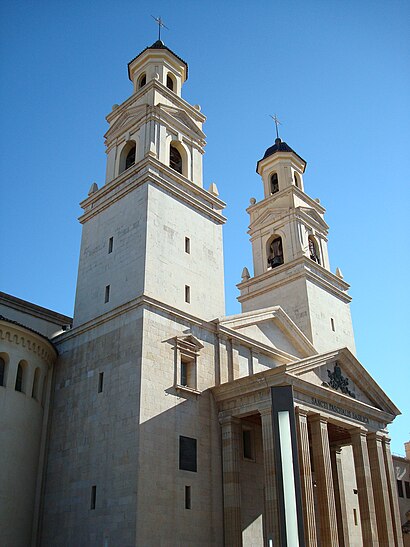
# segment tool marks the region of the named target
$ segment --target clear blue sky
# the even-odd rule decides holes
[[[394,452],[403,452],[402,443],[410,438],[409,340],[409,176],[410,4],[406,1],[357,0],[219,1],[93,1],[7,1],[1,4],[1,89],[2,121],[1,144],[1,239],[2,245],[1,290],[67,314],[72,314],[80,243],[79,202],[85,197],[92,182],[103,183],[105,170],[103,135],[107,128],[105,118],[114,103],[122,103],[133,91],[127,77],[127,62],[156,39],[157,30],[151,15],[161,15],[169,28],[162,33],[166,44],[189,63],[190,74],[182,96],[191,103],[199,103],[208,119],[205,127],[208,143],[204,161],[205,187],[214,181],[227,205],[228,222],[224,230],[227,314],[239,312],[236,288],[243,266],[252,267],[246,208],[250,197],[262,198],[262,187],[254,166],[274,139],[274,127],[268,114],[276,112],[283,121],[281,136],[308,162],[304,189],[327,208],[326,220],[330,226],[329,245],[332,270],[339,266],[351,286],[352,310],[359,359],[404,413],[391,428]]]

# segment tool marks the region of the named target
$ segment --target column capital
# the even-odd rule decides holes
[[[272,414],[272,406],[270,402],[258,407],[258,411],[262,417],[270,414]]]
[[[353,441],[353,438],[364,437],[366,438],[367,436],[368,431],[365,429],[361,427],[355,427],[348,430],[348,431]]]
[[[227,415],[221,414],[217,417],[219,418],[219,422],[221,426],[233,424],[238,425],[240,422],[240,418],[231,415]]]
[[[302,417],[307,418],[308,414],[309,416],[309,411],[299,406],[296,406],[295,408],[295,412],[298,416]]]
[[[383,442],[386,437],[385,434],[382,433],[378,431],[376,432],[368,432],[368,434],[367,434],[369,441],[370,439],[376,441]]]
[[[328,418],[319,413],[315,413],[313,414],[309,414],[309,420],[312,424],[313,423],[319,422],[327,425],[328,421]]]

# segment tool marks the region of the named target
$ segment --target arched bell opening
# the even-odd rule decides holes
[[[277,173],[272,173],[270,177],[270,190],[271,196],[279,191],[279,186],[278,177]]]
[[[127,169],[131,167],[135,164],[136,152],[136,141],[128,141],[124,147],[121,152],[119,167],[119,174],[120,174]]]
[[[284,262],[282,239],[279,235],[274,235],[267,241],[267,262],[268,268],[274,268],[279,266],[283,264]]]
[[[321,264],[320,253],[318,244],[314,236],[310,235],[308,236],[309,254],[310,259],[318,263],[319,264]]]
[[[172,141],[170,144],[169,153],[169,166],[176,171],[182,175],[187,176],[187,154],[183,146],[180,142],[176,141]]]

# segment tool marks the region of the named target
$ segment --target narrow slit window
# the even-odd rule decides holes
[[[5,377],[6,363],[4,359],[0,357],[0,386],[5,386]]]
[[[191,509],[191,487],[190,485],[186,485],[185,488],[185,509]]]
[[[335,332],[335,325],[334,320],[335,319],[331,318],[331,327],[333,332]]]
[[[16,380],[15,385],[15,389],[16,391],[23,392],[23,376],[24,372],[22,364],[19,364],[17,370]]]
[[[406,498],[409,499],[410,499],[410,483],[409,481],[405,481],[405,488]]]
[[[404,496],[403,488],[403,484],[401,480],[397,480],[397,483],[398,497],[403,498]]]
[[[358,524],[357,511],[355,507],[353,510],[354,523],[356,527]]]
[[[99,373],[98,388],[98,393],[101,393],[103,391],[104,373],[105,372],[101,372]]]
[[[191,296],[190,291],[190,287],[187,285],[185,285],[185,301],[186,303],[190,303]]]
[[[110,299],[110,285],[107,285],[105,288],[105,303],[108,303]]]
[[[95,510],[96,506],[96,485],[93,485],[91,489],[90,507],[91,510]]]
[[[108,252],[109,254],[113,252],[113,237],[111,237],[109,238],[108,247]]]
[[[190,238],[186,237],[185,238],[185,252],[188,254],[190,254]]]

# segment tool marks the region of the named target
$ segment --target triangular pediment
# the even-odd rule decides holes
[[[332,392],[336,392],[344,396],[366,404],[393,415],[401,414],[399,410],[375,381],[369,373],[351,352],[346,348],[334,351],[288,365],[287,372],[310,383],[321,387]]]
[[[291,357],[298,359],[308,356],[315,355],[317,352],[311,343],[283,310],[280,306],[274,306],[269,308],[222,318],[219,324],[240,333],[250,339],[284,353]]]
[[[277,221],[283,217],[289,214],[289,208],[268,208],[263,212],[252,222],[251,227],[252,230],[256,230],[268,225],[274,224]]]
[[[312,219],[326,230],[330,229],[329,228],[329,227],[322,217],[315,209],[308,207],[299,207],[300,211],[305,214]]]
[[[120,134],[130,129],[132,126],[138,122],[146,115],[147,105],[140,105],[128,109],[121,114],[109,129],[104,136],[107,140],[108,139],[114,138]]]
[[[165,113],[182,124],[188,129],[193,132],[202,139],[205,139],[205,135],[202,130],[198,127],[192,119],[183,109],[177,107],[162,105],[164,104],[158,104],[157,107],[161,109],[161,111]]]

